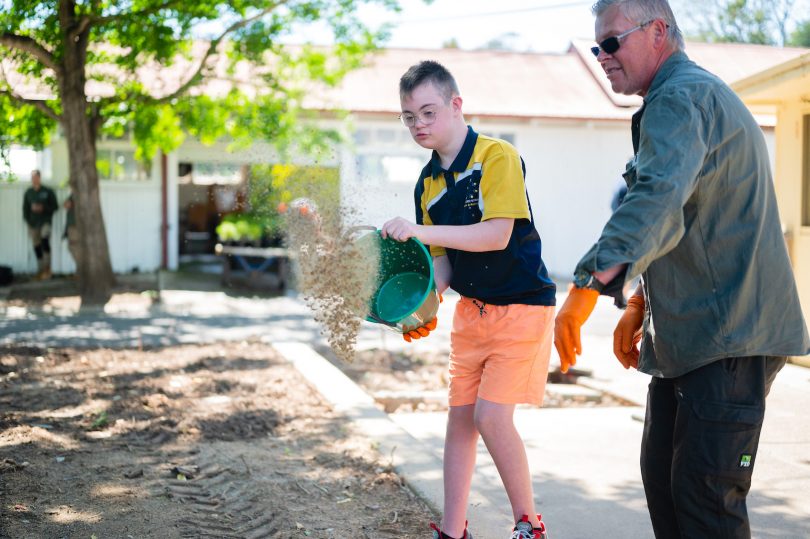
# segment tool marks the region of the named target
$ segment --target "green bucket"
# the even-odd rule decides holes
[[[366,320],[382,324],[397,332],[404,333],[425,325],[435,317],[439,306],[439,296],[435,286],[432,259],[425,245],[415,238],[402,242],[382,238],[379,231],[361,237],[359,241],[372,243],[371,248],[379,249],[379,265],[375,291],[371,297]]]

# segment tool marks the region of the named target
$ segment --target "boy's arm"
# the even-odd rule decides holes
[[[452,275],[452,267],[447,256],[444,255],[433,258],[434,278],[437,290],[440,294],[444,293],[450,284]]]
[[[511,218],[494,218],[474,224],[457,226],[445,225],[418,225],[400,217],[385,222],[381,231],[383,239],[389,237],[398,241],[405,241],[412,237],[419,239],[423,243],[433,246],[438,246],[470,252],[482,252],[503,250],[508,244],[515,220]]]

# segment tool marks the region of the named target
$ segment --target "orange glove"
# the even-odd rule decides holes
[[[645,305],[644,295],[638,294],[633,296],[628,300],[625,312],[620,319],[614,331],[613,349],[614,353],[625,369],[632,367],[638,369],[639,350],[637,346],[642,336],[642,326],[644,317]]]
[[[403,333],[403,337],[406,342],[410,342],[414,339],[417,339],[428,336],[430,332],[434,330],[437,326],[437,317],[435,317],[423,326],[410,331],[405,333]],[[443,298],[442,294],[439,294],[439,302],[442,303],[443,302]]]
[[[594,289],[572,288],[565,302],[556,317],[554,331],[554,343],[560,357],[561,371],[565,374],[570,367],[576,364],[576,355],[581,355],[582,349],[580,335],[580,329],[592,312],[596,304],[599,293]]]
[[[434,317],[431,321],[427,323],[423,326],[410,331],[405,333],[403,333],[403,337],[406,342],[410,342],[414,339],[418,339],[422,337],[427,337],[431,331],[437,327],[437,317]]]

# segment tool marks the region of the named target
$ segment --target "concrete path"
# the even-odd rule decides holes
[[[0,295],[0,344],[24,345],[138,347],[261,337],[282,352],[339,410],[351,417],[359,430],[379,444],[381,454],[391,459],[412,486],[436,506],[441,508],[442,484],[441,464],[445,421],[443,413],[399,413],[386,416],[369,397],[312,348],[325,342],[305,305],[297,298],[250,299],[229,296],[223,293],[163,290],[160,304],[151,308],[134,308],[91,314],[9,308]],[[515,421],[525,440],[534,479],[537,503],[554,539],[619,537],[652,538],[638,466],[639,451],[647,377],[621,368],[612,355],[612,330],[619,313],[608,300],[600,301],[584,332],[584,353],[576,367],[593,372],[579,381],[591,388],[617,395],[639,406],[609,408],[519,409]],[[810,538],[810,469],[810,370],[789,364],[776,380],[769,402],[749,505],[755,538]],[[509,506],[492,462],[481,443],[469,514],[470,526],[477,539],[508,537],[511,521]],[[408,345],[400,337],[374,324],[365,324],[358,339],[358,348],[449,349],[449,323],[457,296],[447,294],[439,314],[439,329],[429,337]]]

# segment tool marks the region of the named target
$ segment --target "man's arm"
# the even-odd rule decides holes
[[[48,201],[46,211],[46,213],[52,214],[58,209],[59,205],[54,191],[50,190],[48,194]]]

